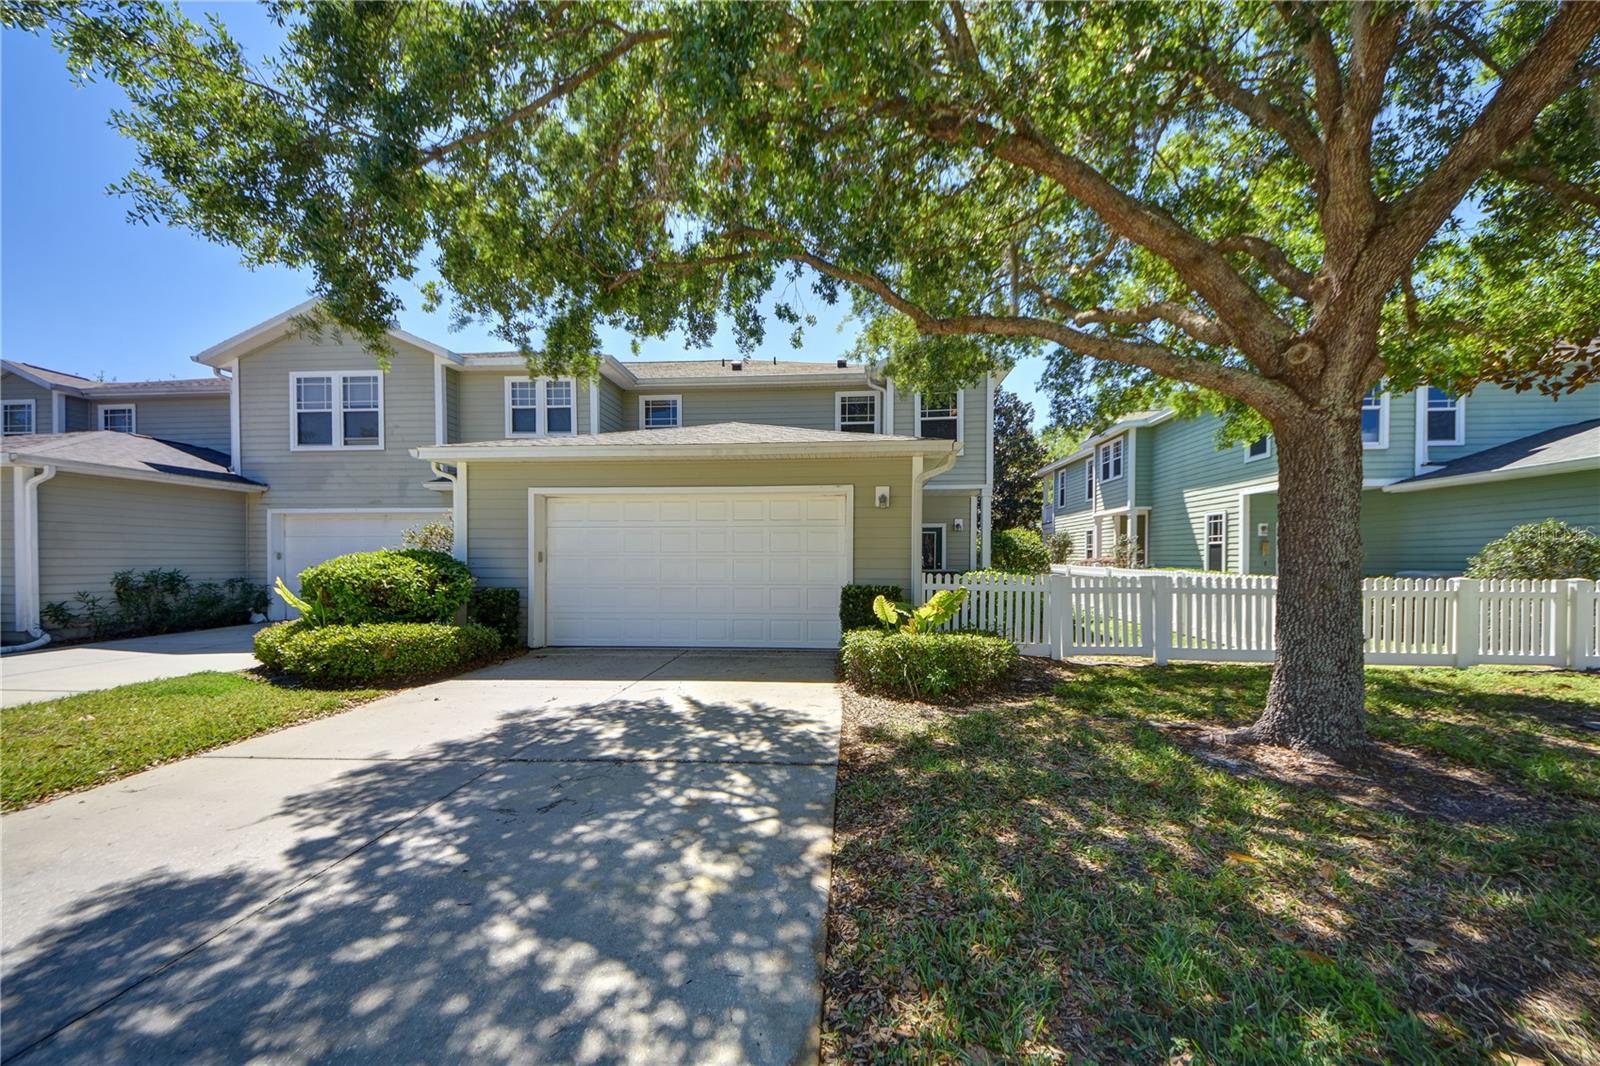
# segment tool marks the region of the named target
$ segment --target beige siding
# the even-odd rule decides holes
[[[237,492],[61,473],[39,487],[40,603],[72,602],[79,591],[94,593],[110,603],[109,581],[114,572],[124,569],[177,568],[197,582],[245,576],[244,525],[247,495]]]
[[[607,379],[599,378],[597,386],[599,390],[599,410],[600,432],[620,431],[627,427],[625,413],[628,397],[619,386]]]
[[[13,490],[14,468],[0,466],[0,631],[11,632],[15,627],[14,609],[15,599],[15,539],[13,526],[14,512],[14,495]]]
[[[383,384],[383,450],[290,451],[290,372],[376,369],[376,359],[354,342],[326,336],[322,344],[305,337],[291,337],[244,356],[239,363],[242,462],[244,475],[270,485],[270,492],[251,498],[246,539],[248,575],[254,581],[267,581],[267,513],[268,509],[315,508],[338,510],[424,508],[441,506],[440,494],[422,485],[431,475],[427,464],[410,456],[408,449],[434,443],[434,364],[432,355],[398,342]]]
[[[443,376],[446,393],[446,441],[450,443],[462,442],[461,401],[461,384],[462,372],[447,369]]]
[[[685,427],[728,422],[740,422],[831,430],[835,428],[834,389],[801,387],[740,387],[682,391],[682,416]],[[638,426],[639,396],[681,394],[676,390],[668,388],[656,389],[641,385],[636,394],[627,397],[629,409],[625,416],[633,426]]]
[[[972,570],[972,502],[975,496],[967,494],[925,492],[923,508],[923,525],[942,525],[945,529],[945,569],[955,571]],[[953,529],[955,519],[960,519],[963,527],[959,533]]]
[[[200,446],[227,453],[231,447],[228,397],[224,394],[215,396],[181,397],[155,397],[132,400],[91,401],[93,421],[90,428],[99,429],[99,411],[101,407],[132,405],[135,409],[135,430],[141,435]]]
[[[65,415],[65,431],[70,432],[88,431],[97,428],[94,404],[83,397],[67,396],[64,403]]]
[[[985,387],[981,385],[962,391],[962,454],[952,468],[930,481],[930,487],[971,487],[984,485],[986,479],[989,426]],[[897,390],[894,401],[894,434],[917,437],[917,399],[914,393]]]
[[[479,370],[459,373],[458,377],[461,441],[499,440],[506,437],[507,381],[511,379],[526,380],[528,376],[525,372],[500,372]],[[588,385],[578,381],[575,391],[575,423],[578,434],[589,432],[589,414]]]
[[[42,388],[16,375],[7,373],[0,376],[0,399],[8,401],[32,400],[34,404],[34,432],[39,433],[55,433],[52,394],[48,389]]]
[[[644,489],[681,486],[854,485],[853,548],[855,582],[900,584],[909,594],[912,580],[911,461],[906,458],[864,460],[702,460],[638,462],[584,461],[552,462],[489,462],[469,465],[468,562],[482,585],[517,588],[522,594],[525,618],[528,592],[529,487],[640,487]],[[889,485],[892,505],[882,510],[874,506],[874,487]]]

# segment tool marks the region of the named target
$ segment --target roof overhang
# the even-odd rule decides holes
[[[42,377],[33,372],[29,368],[8,360],[0,360],[0,368],[6,372],[12,374],[41,388],[48,390],[77,393],[80,387],[52,381]]]
[[[1120,420],[1106,430],[1087,439],[1072,454],[1053,461],[1033,472],[1033,477],[1043,477],[1075,462],[1087,458],[1093,454],[1098,445],[1122,435],[1129,430],[1154,426],[1175,417],[1175,412],[1169,409],[1136,418]]]
[[[1384,486],[1382,491],[1392,493],[1425,491],[1438,488],[1447,488],[1540,476],[1561,474],[1593,469],[1600,470],[1600,454],[1547,463],[1454,475],[1428,476],[1401,481]]]
[[[229,393],[228,388],[212,389],[172,388],[143,388],[128,390],[120,390],[113,387],[74,390],[77,395],[92,401],[136,401],[143,398],[226,398]],[[225,384],[227,379],[217,379]]]
[[[204,350],[191,358],[196,362],[215,368],[224,367],[241,356],[292,333],[298,328],[297,319],[314,310],[319,302],[313,299],[301,303]],[[419,349],[437,358],[459,363],[459,358],[445,348],[403,330],[397,328],[388,330],[388,335],[408,345]]]
[[[900,456],[951,456],[961,454],[957,441],[896,439],[892,440],[868,440],[833,443],[789,441],[733,444],[596,444],[541,446],[536,440],[509,445],[487,445],[464,444],[425,446],[409,450],[417,459],[445,462],[554,462],[572,460],[694,460],[808,458],[876,458]]]
[[[51,455],[13,452],[0,452],[0,466],[55,467],[58,471],[125,480],[142,481],[253,494],[268,491],[268,486],[251,482],[228,480],[146,469],[137,469],[59,458]]]

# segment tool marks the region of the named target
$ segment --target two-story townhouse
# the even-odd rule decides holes
[[[1365,571],[1370,574],[1458,574],[1475,551],[1516,525],[1553,516],[1586,528],[1600,528],[1600,390],[1591,387],[1555,399],[1486,385],[1461,398],[1429,386],[1396,395],[1377,387],[1363,405],[1364,481],[1362,532]],[[1278,468],[1272,438],[1219,448],[1216,417],[1179,418],[1168,409],[1131,414],[1086,441],[1077,451],[1040,469],[1045,481],[1044,529],[1069,531],[1081,558],[1113,558],[1119,538],[1127,536],[1138,564],[1259,574],[1276,572]]]
[[[267,585],[339,553],[396,545],[406,530],[447,514],[454,520],[456,550],[484,583],[522,590],[530,643],[825,646],[837,641],[838,587],[852,581],[896,584],[915,597],[923,569],[968,569],[987,555],[982,519],[992,486],[992,410],[997,378],[943,397],[907,393],[861,364],[734,359],[626,362],[606,356],[595,379],[531,379],[516,352],[458,353],[396,329],[386,368],[358,342],[300,330],[304,304],[231,337],[194,357],[214,371],[227,417],[220,472],[240,487],[239,573]],[[43,469],[37,446],[5,456],[22,479]],[[5,614],[20,618],[61,589],[50,584]]]

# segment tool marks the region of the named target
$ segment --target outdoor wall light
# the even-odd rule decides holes
[[[878,508],[888,508],[890,505],[890,488],[887,486],[877,486],[874,491],[875,505]]]

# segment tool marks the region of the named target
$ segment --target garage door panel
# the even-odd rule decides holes
[[[627,497],[552,497],[546,506],[546,639],[550,644],[749,646],[834,646],[838,640],[837,605],[839,588],[847,574],[848,514],[839,495],[713,493]]]

